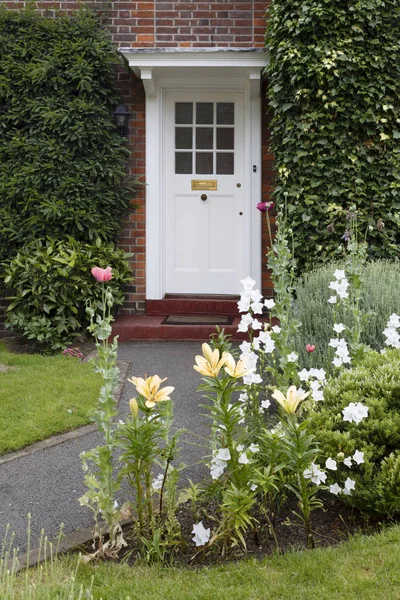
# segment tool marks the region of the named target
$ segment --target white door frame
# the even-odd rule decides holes
[[[195,91],[244,93],[245,131],[245,173],[244,188],[252,191],[246,201],[245,214],[246,238],[252,241],[245,251],[245,262],[247,274],[257,281],[257,286],[261,288],[261,214],[256,209],[256,205],[261,199],[261,181],[262,163],[261,140],[261,109],[260,88],[261,70],[268,60],[264,53],[213,51],[207,52],[151,53],[139,54],[131,49],[120,49],[134,71],[143,81],[146,92],[146,299],[162,299],[165,294],[165,209],[162,149],[164,145],[163,135],[165,114],[164,109],[164,100],[166,92]],[[238,280],[238,295],[241,286]]]

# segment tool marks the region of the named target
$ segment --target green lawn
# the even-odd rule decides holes
[[[400,598],[400,526],[395,526],[376,536],[357,536],[339,547],[312,551],[293,552],[259,561],[250,559],[230,565],[189,570],[176,568],[134,567],[110,563],[97,565],[80,565],[76,583],[86,588],[94,577],[92,592],[94,600],[179,600],[394,600]],[[52,581],[47,590],[50,598],[56,598],[60,581],[68,581],[75,570],[76,559],[67,557],[56,563]]]
[[[0,363],[14,368],[6,372],[0,372],[0,454],[19,449],[27,445],[47,438],[54,434],[67,431],[90,422],[89,414],[96,404],[101,383],[100,375],[94,373],[91,364],[81,363],[76,358],[61,356],[46,356],[27,354],[13,354],[7,351],[5,345],[0,342]]]

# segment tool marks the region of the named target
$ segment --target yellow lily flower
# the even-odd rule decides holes
[[[247,369],[245,362],[240,359],[236,364],[233,356],[229,353],[225,353],[225,371],[233,378],[237,379],[245,376],[253,371]]]
[[[212,350],[210,346],[206,342],[202,346],[203,356],[197,355],[195,358],[196,364],[193,368],[201,374],[205,376],[212,377],[217,377],[221,368],[225,363],[225,352],[220,358],[220,353],[218,349]]]
[[[303,394],[299,394],[295,386],[290,386],[285,397],[279,390],[275,390],[272,396],[282,407],[288,414],[294,414],[296,411],[301,401],[303,401],[309,394],[309,392]]]
[[[147,407],[152,408],[155,406],[157,402],[170,400],[169,394],[171,394],[175,387],[169,386],[159,389],[161,384],[168,378],[161,379],[158,375],[154,375],[145,379],[133,377],[129,380],[135,386],[138,393],[147,399],[145,403]]]

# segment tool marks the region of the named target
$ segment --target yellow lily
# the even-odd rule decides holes
[[[175,387],[169,386],[159,389],[161,384],[168,378],[161,379],[158,375],[154,375],[145,379],[133,377],[129,380],[135,386],[138,393],[147,399],[145,403],[147,407],[152,408],[155,406],[157,402],[170,400],[169,394],[171,394]]]
[[[252,370],[247,369],[245,362],[240,359],[236,364],[233,356],[229,353],[225,353],[225,371],[233,378],[237,379],[243,377],[252,372]]]
[[[285,397],[279,390],[275,390],[272,396],[282,407],[288,414],[294,414],[296,411],[301,401],[303,401],[309,394],[309,392],[303,394],[299,394],[295,386],[290,386]]]
[[[193,368],[201,374],[205,376],[212,377],[217,377],[222,367],[225,363],[225,352],[220,358],[220,353],[218,349],[212,350],[210,346],[206,342],[202,346],[203,356],[197,355],[195,358],[196,364]]]

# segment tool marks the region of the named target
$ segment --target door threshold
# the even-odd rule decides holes
[[[193,299],[206,300],[210,299],[215,300],[236,300],[240,298],[240,296],[236,294],[229,295],[207,294],[165,294],[163,299]]]

